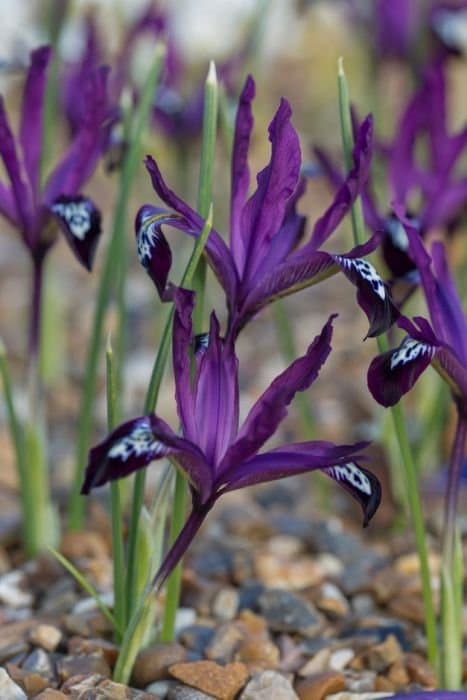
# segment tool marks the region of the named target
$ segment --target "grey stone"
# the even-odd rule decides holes
[[[182,685],[177,685],[169,690],[167,697],[167,700],[217,700],[212,696],[204,693],[198,690]]]
[[[254,676],[249,682],[241,694],[239,700],[270,700],[274,697],[274,700],[299,700],[290,682],[283,676],[279,673],[274,671],[264,671]]]
[[[0,698],[3,700],[27,700],[27,696],[21,688],[12,680],[8,674],[5,669],[0,667]]]
[[[312,604],[304,600],[298,596],[288,591],[280,589],[268,589],[259,597],[259,604],[261,612],[268,624],[271,630],[278,632],[298,633],[306,637],[314,637],[319,633],[323,626],[323,618]]]

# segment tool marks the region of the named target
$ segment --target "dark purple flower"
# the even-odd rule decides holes
[[[46,79],[51,52],[49,47],[43,47],[31,52],[31,63],[26,80],[21,109],[19,135],[17,141],[13,136],[2,99],[0,97],[0,153],[10,185],[0,182],[0,211],[21,233],[24,241],[35,260],[40,260],[55,240],[58,230],[62,229],[75,255],[84,266],[90,269],[100,230],[100,215],[92,201],[79,194],[80,188],[93,173],[103,148],[103,131],[106,109],[106,90],[107,70],[103,68],[90,73],[81,86],[81,96],[87,108],[83,112],[80,126],[68,149],[50,174],[44,185],[40,184],[40,169],[43,152],[43,122]]]
[[[387,146],[379,146],[379,151],[384,163],[389,193],[387,199],[403,208],[413,227],[418,229],[420,235],[423,239],[430,231],[440,228],[450,231],[467,204],[467,177],[459,172],[458,164],[467,146],[467,127],[456,133],[451,133],[448,126],[445,70],[441,63],[436,63],[427,70],[422,85],[410,99],[399,121],[392,143]],[[415,283],[418,279],[414,262],[408,254],[408,243],[404,228],[395,215],[379,208],[371,191],[371,177],[362,193],[365,220],[368,227],[374,232],[384,233],[382,248],[384,257],[394,280],[405,278]],[[316,150],[321,166],[336,189],[342,183],[342,177],[325,154]],[[421,164],[419,155],[422,144],[427,150],[426,162]]]
[[[155,581],[160,585],[183,555],[206,516],[218,498],[226,492],[265,482],[319,469],[346,489],[362,506],[365,526],[376,510],[380,500],[380,486],[375,476],[357,464],[358,453],[367,443],[338,446],[322,441],[289,444],[258,454],[265,443],[276,431],[296,393],[307,389],[315,380],[331,349],[332,316],[305,353],[277,377],[252,407],[243,424],[239,427],[239,400],[238,363],[232,340],[220,338],[218,319],[212,313],[209,335],[193,359],[192,317],[194,293],[179,288],[175,293],[175,312],[173,332],[173,361],[176,390],[176,399],[183,437],[179,437],[162,419],[154,415],[137,418],[122,425],[91,451],[82,492],[87,494],[92,488],[123,477],[147,465],[154,460],[166,457],[185,473],[189,481],[192,498],[192,511],[179,537],[165,559]]]
[[[229,336],[235,337],[248,320],[273,300],[314,284],[340,271],[358,288],[358,301],[370,320],[369,336],[376,335],[387,329],[398,315],[385,286],[372,266],[361,258],[377,246],[376,238],[342,256],[318,250],[342,221],[358,195],[366,179],[371,155],[372,120],[369,116],[360,127],[353,155],[353,169],[339,188],[332,204],[316,223],[309,241],[301,245],[305,227],[305,217],[297,212],[297,204],[304,191],[304,183],[300,178],[301,153],[297,134],[290,121],[292,109],[283,98],[269,128],[271,147],[270,163],[257,175],[257,188],[248,199],[250,177],[247,159],[253,123],[251,105],[255,90],[253,79],[248,77],[241,95],[236,120],[231,170],[230,235],[229,247],[215,230],[211,231],[205,250],[209,262],[225,291],[229,312]],[[204,223],[200,216],[167,186],[155,161],[149,156],[146,163],[154,187],[160,198],[173,210],[174,214],[145,204],[136,218],[136,232],[140,252],[144,247],[144,264],[160,293],[166,287],[168,268],[163,264],[163,275],[159,278],[157,257],[162,246],[167,261],[167,249],[160,225],[169,224],[193,236],[198,236]]]
[[[408,333],[399,347],[374,359],[370,366],[368,374],[368,383],[371,393],[378,402],[385,406],[390,406],[398,402],[402,395],[409,391],[417,379],[431,363],[448,383],[461,413],[467,415],[467,318],[463,310],[461,301],[448,267],[443,244],[439,242],[434,243],[431,250],[431,257],[426,251],[422,241],[416,230],[406,223],[404,227],[408,238],[410,254],[419,272],[424,293],[430,316],[431,324],[423,317],[416,317],[412,322],[403,317],[397,323]]]

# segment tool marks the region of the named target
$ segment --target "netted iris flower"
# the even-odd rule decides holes
[[[91,267],[100,230],[100,215],[92,201],[79,193],[82,186],[92,174],[102,152],[106,110],[106,87],[107,71],[104,67],[90,74],[80,88],[86,107],[81,123],[68,149],[42,185],[40,175],[43,150],[44,105],[47,71],[51,56],[50,47],[42,47],[32,52],[22,101],[18,136],[16,140],[10,127],[2,98],[0,98],[0,153],[10,185],[0,182],[0,213],[18,229],[35,262],[39,263],[57,237],[57,229],[61,229],[78,260],[87,268]]]
[[[379,149],[384,165],[388,191],[385,201],[395,202],[403,207],[413,227],[418,229],[420,236],[424,237],[434,229],[451,230],[467,204],[467,177],[459,172],[458,165],[467,148],[467,128],[452,134],[448,126],[446,77],[443,65],[437,62],[427,70],[422,84],[409,101],[400,119],[392,143]],[[385,233],[382,245],[384,258],[394,280],[404,278],[414,282],[419,281],[415,264],[408,253],[408,241],[403,227],[395,215],[379,208],[372,191],[370,178],[362,194],[365,222],[372,231]],[[322,167],[336,188],[340,186],[343,178],[324,153],[317,149],[316,153]],[[427,149],[423,163],[420,159],[420,147]]]
[[[217,317],[212,313],[209,333],[194,350],[192,331],[194,293],[179,288],[175,293],[175,313],[173,331],[173,362],[176,390],[176,400],[183,438],[179,436],[157,415],[142,416],[121,425],[96,447],[91,450],[82,492],[86,494],[93,488],[122,477],[145,467],[152,461],[166,457],[185,473],[190,485],[192,500],[192,511],[178,538],[167,555],[156,577],[156,583],[160,586],[183,555],[207,515],[219,497],[230,491],[318,469],[324,472],[357,499],[363,509],[365,526],[376,510],[380,500],[380,485],[375,476],[357,463],[360,451],[367,443],[338,446],[322,441],[287,444],[259,454],[264,444],[278,429],[296,392],[306,390],[315,380],[331,349],[332,316],[304,354],[277,377],[252,407],[243,424],[239,427],[239,401],[238,362],[231,339],[221,339]]]
[[[411,321],[403,316],[397,323],[408,333],[399,347],[374,359],[370,366],[368,374],[368,383],[371,393],[378,402],[385,406],[395,405],[406,392],[410,390],[418,378],[431,363],[448,383],[460,413],[467,418],[467,318],[463,310],[461,299],[449,270],[443,244],[438,241],[432,244],[431,257],[427,252],[416,230],[405,222],[404,227],[409,241],[409,252],[419,272],[424,293],[430,316],[430,321],[418,316]]]
[[[248,198],[249,182],[248,153],[253,121],[251,105],[255,90],[253,79],[249,76],[241,93],[235,126],[231,170],[230,239],[228,246],[215,230],[211,231],[205,249],[207,258],[225,292],[229,312],[228,335],[234,337],[258,311],[274,300],[316,283],[340,271],[358,288],[357,299],[371,322],[368,335],[374,336],[387,329],[398,315],[385,286],[370,263],[361,258],[377,246],[375,238],[341,256],[318,250],[342,221],[361,190],[367,176],[371,153],[372,121],[369,116],[360,127],[353,155],[353,168],[339,189],[332,203],[315,225],[310,240],[300,245],[305,231],[305,217],[297,212],[297,204],[304,191],[304,182],[300,178],[301,155],[298,136],[290,121],[291,109],[287,101],[283,98],[269,128],[271,147],[270,163],[257,175],[257,190]],[[168,188],[156,162],[148,156],[146,164],[157,194],[172,210],[168,211],[148,205],[143,206],[136,219],[136,231],[140,260],[152,278],[162,299],[169,297],[167,283],[171,263],[170,250],[161,228],[165,223],[194,236],[199,236],[204,222],[192,208]]]

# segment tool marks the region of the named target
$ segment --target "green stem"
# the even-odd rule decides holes
[[[144,497],[146,470],[142,469],[135,474],[129,529],[126,597],[127,607],[127,619],[131,619],[134,610],[137,603],[135,594],[136,584],[138,578],[138,562],[137,549],[139,520]],[[154,413],[163,376],[170,348],[172,323],[174,312],[173,307],[168,314],[157,354],[155,360],[145,401],[144,415]],[[212,226],[212,208],[211,206],[203,229],[194,247],[180,285],[185,288],[190,288],[193,283],[193,277],[202,255],[206,241]]]
[[[425,616],[425,629],[427,641],[427,652],[429,661],[435,670],[438,671],[438,648],[436,634],[436,620],[431,587],[430,574],[423,516],[417,478],[417,473],[410,446],[407,429],[407,423],[401,404],[396,404],[391,409],[394,428],[404,469],[405,486],[415,537],[420,566],[420,570]],[[351,166],[351,159],[353,143],[349,97],[342,59],[339,59],[338,80],[340,114],[344,155],[347,171]],[[352,225],[355,245],[363,243],[365,239],[365,232],[360,198],[352,208]],[[384,334],[377,338],[379,353],[386,353],[389,349],[388,337]]]
[[[122,514],[120,492],[120,484],[117,480],[110,483],[111,497],[111,521],[112,543],[113,570],[114,606],[114,615],[117,622],[117,627],[114,631],[117,644],[121,642],[121,630],[125,630],[126,624],[125,593],[125,563],[122,528]],[[116,376],[111,345],[109,336],[106,351],[107,405],[108,429],[110,433],[116,426],[117,422],[117,409]]]
[[[208,216],[212,201],[213,180],[218,113],[218,87],[215,64],[211,61],[205,85],[204,102],[202,147],[198,190],[198,212],[203,218]],[[184,563],[180,562],[168,578],[167,584],[166,603],[164,610],[162,629],[162,637],[164,641],[172,641],[175,628],[175,618],[180,596],[182,569]],[[175,486],[171,530],[171,543],[174,542],[182,528],[186,516],[187,498],[187,488],[186,479],[183,473],[177,469],[175,480]],[[196,293],[196,304],[193,316],[193,331],[195,335],[202,331],[207,266],[205,259],[200,259],[193,276],[193,287]]]
[[[69,526],[71,530],[79,530],[82,526],[84,515],[85,500],[80,494],[93,420],[93,406],[102,338],[102,331],[105,314],[111,296],[115,275],[116,260],[121,262],[126,227],[128,202],[139,162],[141,137],[149,116],[156,83],[160,74],[165,54],[165,48],[161,45],[156,45],[155,57],[146,81],[142,97],[136,113],[133,134],[123,164],[111,236],[107,250],[98,291],[91,336],[88,352],[78,426],[75,461],[75,473],[70,502],[69,515]]]
[[[162,628],[160,636],[162,642],[169,642],[173,641],[175,632],[175,620],[180,598],[182,571],[182,566],[177,566],[171,575],[170,579],[170,583],[167,587]],[[187,505],[187,496],[186,477],[177,468],[175,479],[175,483],[173,505],[173,513],[171,522],[170,537],[170,541],[174,542],[181,530],[184,524]]]

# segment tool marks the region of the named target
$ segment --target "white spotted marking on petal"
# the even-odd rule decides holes
[[[452,11],[445,9],[437,12],[433,20],[433,28],[445,45],[455,50],[460,50],[464,52],[467,50],[467,10],[459,11]]]
[[[404,227],[401,222],[397,219],[391,216],[386,221],[386,229],[391,239],[392,244],[398,249],[403,252],[407,252],[409,248],[409,239]],[[411,222],[412,226],[414,224]]]
[[[370,480],[355,463],[350,462],[343,465],[336,465],[325,470],[328,474],[338,482],[342,481],[347,483],[353,487],[371,497],[372,489]]]
[[[351,269],[353,267],[362,278],[369,283],[375,293],[384,301],[386,298],[386,291],[384,283],[371,263],[362,258],[348,258],[340,256],[336,256],[337,261],[343,264],[347,269]]]
[[[131,433],[117,441],[109,451],[108,457],[112,459],[118,459],[125,462],[131,457],[139,457],[149,453],[155,456],[162,454],[166,451],[166,447],[159,441],[155,440],[149,422],[145,423],[141,423],[133,429]]]
[[[160,235],[158,229],[153,224],[156,219],[162,217],[155,217],[151,215],[143,218],[137,237],[137,250],[139,259],[143,267],[148,267],[153,251],[160,239]]]
[[[398,349],[392,354],[390,364],[390,369],[393,370],[400,365],[403,366],[417,359],[420,355],[424,355],[428,353],[432,355],[434,351],[433,347],[424,343],[422,343],[409,337],[406,337]]]
[[[73,236],[80,240],[84,240],[91,228],[91,210],[88,202],[84,201],[78,202],[56,202],[51,208],[53,212],[65,220]]]

